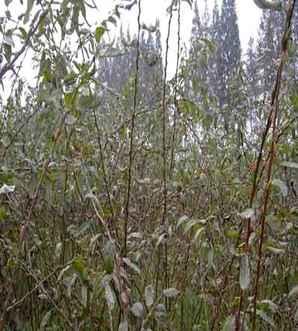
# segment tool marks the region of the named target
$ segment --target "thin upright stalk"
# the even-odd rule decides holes
[[[276,145],[278,137],[277,122],[279,107],[279,96],[281,87],[282,75],[283,71],[288,55],[288,48],[291,31],[291,26],[296,0],[289,3],[286,19],[286,23],[281,46],[281,55],[279,67],[277,73],[275,82],[271,97],[271,106],[273,110],[271,122],[272,124],[272,139],[269,152],[269,156],[266,180],[266,184],[263,196],[263,206],[261,216],[260,218],[261,230],[259,241],[257,256],[257,267],[255,285],[253,297],[253,310],[252,331],[256,331],[256,315],[258,294],[262,262],[262,252],[265,233],[266,218],[271,190],[272,172],[274,159],[276,154]]]
[[[275,155],[276,144],[278,139],[277,134],[277,121],[279,106],[279,97],[281,85],[282,75],[285,63],[287,59],[289,39],[294,8],[296,0],[294,0],[289,5],[286,18],[286,23],[281,45],[281,53],[279,66],[277,72],[275,81],[271,96],[270,105],[270,111],[268,116],[266,126],[262,138],[253,179],[253,183],[250,196],[249,207],[252,208],[253,206],[260,181],[259,175],[265,147],[270,131],[272,132],[272,139],[268,155],[268,159],[266,160],[267,168],[262,169],[267,171],[266,176],[265,188],[262,200],[263,201],[261,214],[260,218],[261,232],[259,240],[257,255],[257,267],[255,285],[253,296],[253,308],[252,331],[256,331],[256,309],[261,269],[262,255],[262,251],[265,233],[266,218],[268,207],[271,190],[271,184],[273,163]],[[241,331],[241,320],[240,316],[244,299],[244,291],[240,290],[240,299],[236,319],[236,324],[235,331]],[[249,253],[249,241],[251,233],[251,219],[248,219],[245,240],[246,253]]]
[[[134,86],[133,107],[131,117],[130,135],[129,150],[129,158],[128,171],[127,190],[125,210],[125,214],[124,227],[123,231],[124,233],[123,256],[127,256],[127,243],[128,229],[129,213],[130,203],[131,189],[133,173],[133,166],[134,144],[135,121],[136,115],[138,94],[139,74],[140,50],[140,43],[141,21],[140,22],[141,14],[141,0],[138,0],[138,16],[137,20],[138,24],[138,32],[136,50],[135,75],[134,82]]]

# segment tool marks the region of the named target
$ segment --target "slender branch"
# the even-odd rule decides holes
[[[31,39],[34,35],[38,29],[39,25],[41,22],[46,16],[48,12],[48,10],[46,10],[39,16],[40,11],[38,11],[34,18],[33,18],[31,31],[29,31],[26,39],[23,45],[20,50],[16,53],[11,61],[3,66],[0,71],[0,80],[1,82],[3,78],[8,71],[13,70],[14,70],[14,65],[19,58],[25,51],[29,44]]]
[[[287,13],[285,29],[282,40],[280,61],[274,85],[271,96],[270,105],[270,111],[268,116],[266,126],[262,138],[255,171],[254,175],[252,188],[250,196],[249,207],[252,208],[254,203],[259,184],[264,170],[268,170],[267,171],[265,190],[263,194],[263,202],[262,211],[260,219],[261,228],[261,232],[258,249],[256,281],[255,286],[253,300],[253,319],[252,330],[256,331],[256,309],[262,256],[262,249],[264,238],[266,217],[271,189],[272,168],[275,155],[275,147],[279,137],[277,136],[277,120],[279,101],[279,97],[281,85],[282,75],[288,52],[288,46],[290,35],[291,25],[294,8],[296,0],[294,0],[289,8]],[[244,291],[240,289],[240,299],[237,312],[235,331],[241,331],[241,311],[244,299]],[[264,149],[270,130],[272,128],[272,139],[267,162],[261,169],[261,165],[263,157]],[[247,224],[245,244],[247,254],[249,251],[249,241],[251,233],[251,219],[248,219]],[[268,168],[266,169],[265,166],[268,162]],[[260,169],[261,171],[260,178],[259,177]]]
[[[140,50],[140,40],[141,24],[140,20],[141,16],[141,0],[139,0],[138,5],[138,16],[137,20],[138,24],[138,33],[136,51],[137,51],[136,58],[135,67],[136,73],[135,71],[134,88],[133,105],[130,130],[129,158],[128,174],[127,191],[126,204],[125,209],[124,232],[123,256],[126,256],[127,252],[127,243],[128,229],[129,211],[130,203],[131,187],[133,172],[132,168],[133,168],[134,143],[135,120],[136,116],[137,102],[138,93],[139,75]]]
[[[168,23],[166,43],[165,61],[164,72],[163,84],[162,105],[162,150],[163,166],[162,171],[163,193],[163,210],[161,222],[162,231],[167,235],[167,183],[167,158],[166,125],[167,112],[166,95],[167,80],[168,60],[169,46],[169,42],[171,31],[171,27],[173,15],[173,8],[176,1],[172,1],[170,9],[170,14]],[[164,275],[165,287],[169,287],[168,270],[168,253],[167,236],[164,245],[165,254],[163,262]]]
[[[287,13],[285,29],[282,40],[281,51],[281,57],[279,67],[277,73],[274,87],[272,92],[271,99],[271,106],[273,110],[272,117],[272,139],[269,153],[270,157],[268,161],[268,165],[266,183],[265,190],[263,196],[263,204],[262,213],[260,218],[261,230],[259,241],[255,287],[254,291],[253,302],[253,314],[252,331],[256,331],[256,312],[260,274],[261,276],[262,253],[263,244],[264,240],[267,211],[269,202],[269,198],[271,193],[271,185],[273,164],[275,156],[276,147],[276,143],[278,138],[277,125],[277,119],[279,107],[279,97],[284,66],[288,57],[288,48],[291,31],[291,27],[295,4],[297,0],[293,0],[289,5]]]
[[[175,73],[174,94],[174,120],[173,127],[172,142],[171,157],[170,164],[170,168],[171,176],[174,168],[175,158],[174,154],[175,152],[175,142],[177,130],[177,126],[178,106],[177,96],[178,84],[178,76],[180,57],[180,53],[181,33],[181,1],[179,0],[178,5],[178,13],[177,22],[178,26],[177,43],[177,49],[176,68]]]

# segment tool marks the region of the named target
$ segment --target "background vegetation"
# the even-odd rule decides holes
[[[298,112],[297,73],[298,9],[294,1],[286,1],[281,11],[264,10],[257,40],[251,42],[247,53],[242,55],[234,0],[222,0],[222,6],[200,12],[195,1],[169,0],[168,17],[168,37],[162,53],[159,24],[148,27],[142,23],[141,1],[120,1],[110,16],[95,28],[88,23],[88,12],[98,10],[92,0],[27,0],[25,13],[16,18],[9,7],[18,0],[5,0],[6,12],[1,14],[0,79],[2,90],[0,120],[1,139],[0,148],[0,330],[238,330],[297,330],[298,324],[298,157],[297,122]],[[122,29],[116,41],[108,42],[105,36],[112,25],[119,26],[126,13],[134,7],[138,10],[138,32],[134,37]],[[194,16],[190,50],[183,49],[180,36],[181,6],[193,6]],[[170,31],[173,25],[178,25],[176,74],[172,77],[167,76]],[[32,55],[37,77],[24,77],[19,73],[27,64],[28,54]]]

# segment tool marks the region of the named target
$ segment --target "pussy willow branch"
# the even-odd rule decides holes
[[[288,51],[288,47],[290,36],[291,24],[296,0],[293,0],[289,5],[286,18],[285,28],[281,44],[281,53],[279,66],[277,72],[275,81],[271,96],[270,105],[270,110],[265,129],[263,134],[255,171],[254,173],[253,184],[250,197],[249,207],[252,208],[260,180],[258,180],[258,176],[264,151],[264,147],[271,128],[272,130],[272,139],[269,154],[265,189],[263,195],[263,199],[262,213],[260,218],[261,230],[257,255],[257,269],[255,287],[253,297],[253,308],[252,331],[256,331],[256,310],[261,267],[262,253],[262,248],[264,239],[266,218],[271,188],[272,168],[275,155],[275,149],[278,137],[276,137],[277,133],[277,118],[279,107],[279,97],[281,85],[282,75],[285,63],[287,59]],[[241,320],[240,315],[244,298],[244,293],[241,289],[240,299],[236,319],[236,324],[235,331],[241,331]],[[249,252],[249,242],[251,231],[251,220],[249,219],[247,223],[246,238],[246,251]]]
[[[277,139],[278,139],[277,122],[278,113],[279,107],[279,96],[281,87],[282,75],[284,67],[288,57],[288,51],[289,43],[291,32],[291,27],[292,21],[296,0],[292,0],[289,4],[286,18],[286,22],[285,29],[282,40],[281,49],[281,55],[279,67],[277,73],[275,82],[271,97],[271,106],[273,110],[272,115],[271,124],[272,122],[272,139],[269,153],[270,157],[268,161],[268,166],[265,190],[263,194],[263,207],[261,217],[260,216],[261,232],[259,242],[257,261],[257,269],[254,293],[253,300],[253,314],[252,331],[256,331],[256,314],[258,293],[262,259],[262,251],[264,239],[266,219],[267,212],[271,190],[271,185],[273,164],[275,156]]]
[[[131,117],[130,135],[129,152],[128,179],[127,182],[127,192],[125,209],[124,232],[123,256],[126,256],[127,252],[127,240],[128,232],[129,212],[130,202],[131,188],[133,172],[132,168],[133,168],[134,143],[135,120],[136,116],[138,94],[139,74],[140,50],[140,44],[141,22],[141,0],[139,0],[138,3],[138,19],[137,17],[138,29],[136,52],[135,73],[134,86],[133,107]]]

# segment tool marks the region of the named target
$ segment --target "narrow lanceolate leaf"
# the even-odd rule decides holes
[[[145,300],[147,307],[153,306],[152,305],[154,302],[155,292],[154,294],[154,289],[153,285],[148,285],[145,289]]]
[[[169,289],[165,289],[163,292],[163,295],[168,298],[175,298],[180,292],[175,288],[167,288]]]
[[[289,161],[283,161],[282,163],[281,161],[281,166],[286,167],[298,169],[298,163],[293,162]]]
[[[249,260],[247,255],[243,255],[241,258],[240,263],[240,286],[242,290],[244,290],[248,288],[250,283],[250,273]]]
[[[141,274],[141,272],[138,266],[132,262],[127,258],[123,258],[124,263],[138,274]]]
[[[132,305],[134,306],[131,307],[131,311],[135,317],[139,318],[143,317],[144,313],[144,308],[142,303],[138,302]]]
[[[100,42],[101,39],[105,31],[105,28],[100,26],[96,28],[95,33],[95,38],[96,42]]]
[[[275,247],[271,246],[267,246],[266,249],[275,254],[283,254],[285,253],[285,249]]]

